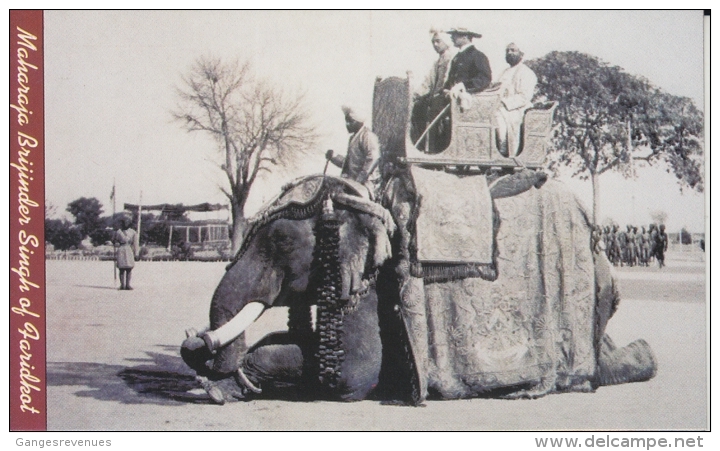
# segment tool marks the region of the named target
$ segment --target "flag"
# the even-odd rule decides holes
[[[113,185],[112,190],[110,195],[110,199],[112,200],[115,200],[115,185]]]

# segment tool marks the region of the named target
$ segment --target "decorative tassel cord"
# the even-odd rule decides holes
[[[344,352],[342,344],[343,306],[340,297],[342,286],[342,278],[340,273],[339,250],[339,230],[341,223],[333,216],[321,218],[316,227],[316,256],[319,266],[322,280],[317,289],[317,324],[318,348],[315,357],[318,363],[318,381],[321,386],[333,389],[337,388],[338,382],[341,375],[341,365],[344,360]]]

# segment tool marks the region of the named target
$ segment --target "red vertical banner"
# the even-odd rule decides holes
[[[10,166],[10,306],[10,429],[14,431],[26,431],[47,430],[46,365],[46,326],[44,240],[44,107],[43,11],[10,11],[10,96],[10,140],[9,144]]]

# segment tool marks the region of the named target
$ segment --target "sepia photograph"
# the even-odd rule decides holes
[[[706,70],[708,19],[703,10],[303,11],[51,11],[34,12],[42,27],[31,29],[18,10],[11,17],[10,92],[11,234],[10,367],[11,430],[38,430],[22,422],[44,417],[46,431],[673,431],[689,441],[710,430],[708,259],[706,255],[707,137]],[[41,124],[43,133],[32,134],[27,127]]]

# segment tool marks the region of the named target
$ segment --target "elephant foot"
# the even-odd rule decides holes
[[[197,376],[196,379],[209,396],[212,401],[216,404],[223,405],[226,401],[224,393],[216,383],[203,376]]]
[[[226,378],[214,381],[204,376],[197,376],[196,379],[209,396],[213,403],[220,405],[230,402],[245,399],[245,394],[242,390],[236,383],[233,377],[226,377]]]
[[[655,357],[648,343],[644,340],[640,339],[633,342],[626,347],[615,349],[602,349],[598,359],[598,368],[596,382],[597,386],[614,385],[625,383],[646,381],[654,377],[657,371],[657,365]]]

